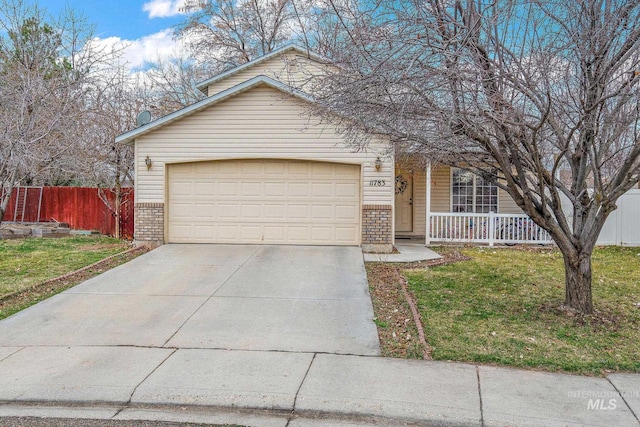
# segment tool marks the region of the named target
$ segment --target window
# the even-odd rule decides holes
[[[452,212],[484,213],[493,212],[498,212],[498,198],[497,187],[493,184],[477,176],[470,172],[455,168],[452,168]]]

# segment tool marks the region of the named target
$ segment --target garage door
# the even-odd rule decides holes
[[[169,165],[168,170],[168,241],[174,243],[228,243],[338,245],[358,245],[360,241],[360,166],[318,162],[277,160],[233,160]]]

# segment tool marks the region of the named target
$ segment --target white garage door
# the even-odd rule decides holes
[[[169,165],[168,170],[168,241],[174,243],[245,243],[329,245],[359,245],[360,237],[360,166],[318,162],[278,160],[231,160]]]

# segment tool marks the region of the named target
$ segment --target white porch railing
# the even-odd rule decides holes
[[[501,214],[489,213],[485,214],[463,213],[438,213],[430,212],[430,229],[429,242],[436,242],[484,243],[491,246],[496,243],[513,244],[525,243],[548,244],[553,242],[548,232],[538,226],[525,214]]]

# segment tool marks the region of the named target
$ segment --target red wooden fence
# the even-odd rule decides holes
[[[15,218],[16,208],[16,196],[18,189],[14,189],[7,209],[3,217],[3,221],[34,222],[38,222],[38,209],[40,208],[40,222],[50,222],[54,221],[68,223],[71,229],[84,230],[96,230],[105,235],[115,235],[115,214],[110,211],[99,195],[99,189],[82,187],[42,187],[42,198],[40,203],[40,187],[29,187],[24,208],[24,217],[22,217],[22,203],[25,187],[22,187],[17,218]],[[123,193],[123,204],[121,208],[121,219],[120,224],[121,236],[125,238],[132,238],[134,229],[134,192],[132,188],[124,188]],[[114,194],[108,190],[101,190],[113,206]]]

